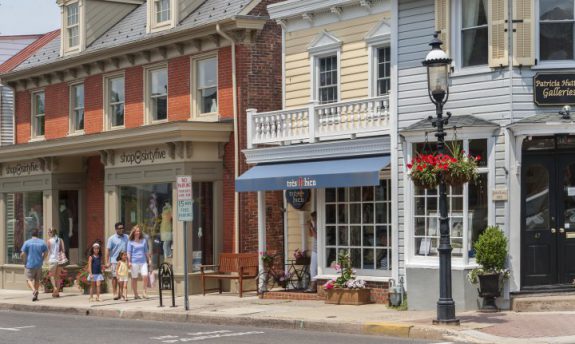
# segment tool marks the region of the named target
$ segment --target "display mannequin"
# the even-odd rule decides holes
[[[73,234],[73,219],[70,212],[67,208],[65,204],[60,204],[59,211],[59,219],[60,233],[61,237],[64,242],[66,252],[66,256],[69,257],[70,241]]]
[[[170,203],[166,202],[163,207],[161,215],[162,219],[160,227],[160,231],[161,241],[163,241],[163,247],[164,255],[167,259],[172,257],[172,251],[171,247],[172,243],[172,208]]]

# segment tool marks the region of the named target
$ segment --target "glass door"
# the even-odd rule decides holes
[[[58,209],[58,232],[60,237],[63,241],[65,246],[66,254],[71,264],[80,264],[80,260],[84,257],[84,253],[80,251],[79,206],[79,190],[60,190],[58,193],[59,198]]]

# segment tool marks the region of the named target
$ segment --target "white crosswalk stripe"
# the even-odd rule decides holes
[[[20,329],[32,328],[36,326],[22,326],[20,327],[4,328],[0,328],[0,331],[5,331],[18,332],[22,330]]]
[[[221,331],[198,332],[193,333],[189,333],[185,336],[166,335],[154,337],[150,337],[150,339],[156,340],[166,344],[177,343],[183,343],[187,342],[202,341],[212,339],[222,338],[243,336],[264,334],[264,332],[258,331],[238,332],[234,332],[227,330],[219,330]]]

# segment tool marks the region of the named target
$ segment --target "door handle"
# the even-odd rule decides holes
[[[560,228],[559,231],[561,233],[565,233],[565,229],[564,228]]]
[[[551,233],[554,234],[556,233],[556,229],[555,228],[551,228]]]

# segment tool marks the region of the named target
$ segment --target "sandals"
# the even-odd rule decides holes
[[[90,297],[89,300],[89,302],[94,302],[94,298],[92,297]]]

